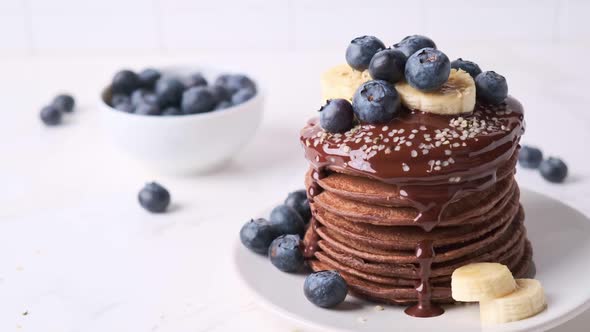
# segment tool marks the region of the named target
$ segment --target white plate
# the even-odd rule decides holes
[[[250,252],[240,244],[236,245],[235,260],[237,272],[243,282],[258,298],[260,303],[277,313],[312,328],[334,331],[449,331],[457,332],[466,331],[543,331],[564,323],[590,307],[590,287],[586,284],[590,273],[590,220],[582,214],[560,202],[543,195],[527,190],[522,190],[521,201],[525,208],[528,236],[533,245],[535,262],[537,270],[536,278],[542,282],[547,296],[548,309],[536,316],[522,321],[482,328],[480,324],[477,305],[447,305],[445,315],[432,318],[415,318],[404,315],[403,307],[385,306],[385,311],[377,311],[374,304],[349,296],[344,304],[336,309],[321,309],[308,302],[303,294],[304,275],[282,273],[270,264],[267,258]]]

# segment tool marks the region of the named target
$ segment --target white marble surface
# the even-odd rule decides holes
[[[302,187],[302,179],[306,166],[298,141],[298,128],[320,107],[318,73],[327,66],[341,60],[341,51],[320,53],[185,54],[172,56],[64,57],[0,58],[0,203],[0,331],[73,332],[78,331],[294,331],[302,328],[264,311],[238,284],[231,263],[231,250],[241,224],[257,212],[281,200],[287,192]],[[97,93],[117,68],[180,63],[225,63],[257,73],[268,93],[266,116],[257,136],[227,167],[207,176],[178,178],[157,175],[128,160],[112,148],[103,137],[97,122]],[[588,154],[590,96],[586,90],[589,69],[567,59],[588,53],[589,49],[564,47],[549,49],[540,46],[536,48],[503,47],[487,48],[446,47],[451,58],[461,56],[478,60],[484,69],[494,69],[507,76],[511,93],[524,103],[528,128],[523,142],[539,145],[546,153],[563,157],[568,163],[571,175],[565,185],[554,185],[544,182],[536,172],[521,170],[518,175],[521,185],[557,198],[590,216]],[[72,91],[80,105],[61,128],[45,128],[38,119],[38,109],[60,90]],[[170,188],[174,203],[170,214],[155,216],[145,213],[136,203],[136,194],[145,181],[156,180]],[[584,314],[555,331],[579,331],[590,323],[590,314]]]

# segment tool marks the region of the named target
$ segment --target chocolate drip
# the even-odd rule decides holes
[[[431,265],[434,259],[435,253],[432,240],[424,240],[419,242],[416,248],[416,256],[420,265],[419,269],[420,281],[416,288],[418,295],[418,302],[417,304],[406,309],[405,313],[411,316],[418,317],[433,317],[441,315],[444,313],[444,309],[437,305],[431,302],[432,297],[432,293],[430,281],[431,269]]]
[[[306,258],[313,258],[315,254],[319,248],[318,243],[320,238],[316,230],[317,226],[317,222],[313,216],[310,222],[310,227],[313,229],[308,238],[304,239],[303,244],[303,256]]]
[[[313,198],[318,195],[323,191],[323,188],[316,182],[319,180],[326,177],[327,176],[325,168],[321,167],[320,168],[314,169],[312,173],[312,177],[313,181],[311,185],[309,187],[307,192],[308,196],[308,200],[313,203]]]

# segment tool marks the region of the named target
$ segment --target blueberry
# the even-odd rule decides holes
[[[254,82],[248,77],[242,74],[224,74],[219,76],[216,80],[214,84],[215,85],[223,86],[232,95],[242,89],[249,88],[255,91],[257,90]]]
[[[183,114],[178,108],[174,107],[167,107],[162,113],[162,115],[166,116],[170,116],[183,115]]]
[[[521,166],[525,168],[532,168],[530,169],[538,168],[541,163],[543,159],[543,154],[541,150],[535,147],[528,146],[524,146],[520,149],[518,157],[518,161]]]
[[[158,99],[158,103],[160,107],[173,106],[179,106],[182,98],[183,93],[185,88],[183,83],[179,80],[175,78],[163,78],[157,81],[155,91]]]
[[[201,73],[194,73],[189,76],[185,81],[185,86],[187,89],[193,87],[203,86],[207,86],[208,84],[207,80],[205,78]]]
[[[200,86],[190,88],[184,92],[182,96],[181,109],[184,114],[194,114],[207,112],[212,111],[216,103],[215,97],[211,93],[206,87]]]
[[[489,103],[494,104],[499,104],[503,102],[506,98],[508,94],[508,88],[506,80],[502,75],[500,75],[493,71],[488,71],[480,73],[475,79],[476,89],[476,96],[482,100]]]
[[[479,75],[482,71],[479,66],[475,63],[471,61],[467,60],[463,60],[462,58],[459,58],[451,62],[451,68],[460,69],[464,70],[465,71],[470,74],[471,77],[475,79],[477,75]]]
[[[114,107],[122,103],[130,103],[131,101],[131,100],[128,95],[122,94],[113,94],[111,98],[110,104]]]
[[[373,36],[361,36],[352,40],[347,48],[345,58],[350,67],[360,71],[366,70],[369,66],[371,59],[377,52],[386,48],[382,41]]]
[[[295,210],[302,218],[305,223],[308,223],[311,217],[311,210],[305,189],[300,190],[289,193],[287,197],[284,202],[285,205],[289,206]]]
[[[138,75],[139,80],[141,88],[142,87],[150,90],[154,89],[156,82],[160,79],[161,75],[161,73],[157,70],[152,68],[149,68],[142,70]]]
[[[230,101],[232,96],[232,92],[231,94],[224,86],[218,85],[215,85],[208,87],[209,90],[213,95],[218,102],[225,101]]]
[[[156,95],[145,89],[136,89],[131,95],[131,103],[136,107],[144,103],[155,105],[157,105],[158,101]]]
[[[562,160],[558,158],[551,157],[541,162],[539,169],[541,174],[547,181],[555,183],[560,183],[564,181],[567,176],[568,172],[568,168],[566,164]]]
[[[293,234],[297,234],[303,236],[305,224],[301,216],[292,208],[288,206],[283,204],[276,207],[271,211],[270,218],[270,224],[274,227],[276,235]]]
[[[271,263],[280,270],[284,272],[296,272],[302,268],[304,263],[304,258],[300,248],[301,239],[299,235],[282,235],[273,240],[269,248],[268,253]]]
[[[135,109],[135,108],[130,101],[125,101],[127,102],[122,102],[114,106],[115,109],[120,111],[128,113],[133,113]]]
[[[347,131],[353,127],[354,118],[354,114],[352,106],[348,100],[342,99],[333,99],[327,100],[326,104],[320,108],[320,126],[329,133],[341,133]]]
[[[432,48],[436,49],[436,44],[429,38],[425,36],[419,35],[411,35],[413,36],[408,36],[403,39],[398,43],[393,46],[395,48],[401,51],[407,57],[409,57],[419,50],[426,48]]]
[[[154,213],[159,213],[164,212],[167,208],[170,202],[171,198],[169,192],[164,187],[159,184],[155,182],[150,182],[145,185],[141,190],[138,195],[138,199],[141,206],[147,210]]]
[[[233,106],[233,105],[230,101],[226,101],[224,100],[220,102],[215,106],[214,110],[221,110],[226,109]]]
[[[60,94],[53,99],[52,104],[54,106],[59,109],[63,112],[72,112],[74,108],[75,104],[75,100],[74,99],[71,95],[65,94]]]
[[[124,94],[129,94],[133,91],[139,87],[140,83],[138,75],[132,71],[128,70],[121,70],[115,74],[112,80],[111,89],[113,94],[121,93]]]
[[[400,111],[400,99],[399,95],[393,86],[385,81],[377,80],[373,80],[363,83],[357,90],[353,98],[353,109],[357,118],[362,122],[373,124],[388,122],[398,115]]]
[[[47,106],[43,107],[40,113],[40,117],[42,121],[45,125],[52,126],[53,126],[57,125],[61,123],[62,113],[60,109],[52,105]]]
[[[253,219],[243,225],[240,231],[240,238],[243,245],[255,252],[261,254],[267,254],[270,245],[276,236],[273,228],[269,221],[261,218],[259,219]]]
[[[405,76],[408,83],[415,88],[424,91],[431,91],[440,88],[448,79],[451,67],[448,57],[440,51],[433,48],[424,48],[415,53],[408,58],[405,68]]]
[[[237,105],[245,102],[251,99],[256,95],[256,91],[249,88],[245,88],[238,91],[232,96],[231,101],[233,105]]]
[[[369,73],[373,79],[384,80],[391,83],[395,83],[404,79],[404,71],[407,58],[401,51],[394,49],[386,49],[376,53],[373,57],[369,65]]]
[[[134,114],[153,116],[159,115],[161,114],[161,110],[155,105],[147,103],[141,103],[135,106]]]
[[[331,308],[343,302],[348,294],[348,287],[345,281],[337,271],[320,271],[309,275],[305,280],[304,285],[304,294],[308,300],[317,306],[325,308]]]

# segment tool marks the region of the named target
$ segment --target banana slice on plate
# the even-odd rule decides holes
[[[513,293],[495,299],[480,301],[480,318],[482,323],[487,324],[494,324],[503,323],[521,320],[535,315],[542,311],[546,308],[546,301],[544,292],[540,282],[534,279],[516,279],[517,288]]]
[[[452,297],[457,301],[470,302],[474,302],[502,297],[511,293],[517,289],[516,283],[509,269],[504,265],[497,263],[473,263],[458,268],[453,272],[451,281]]]
[[[395,85],[396,89],[400,95],[402,104],[410,109],[416,109],[425,112],[446,115],[452,115],[472,112],[475,106],[476,98],[476,89],[474,80],[468,73],[462,70],[452,69],[448,80],[439,90],[426,92],[414,88],[406,82],[400,82]]]
[[[363,71],[356,71],[347,64],[342,64],[331,68],[322,74],[321,79],[322,102],[329,99],[334,99],[341,98],[351,101],[354,94],[360,85],[372,79],[371,78],[367,70]]]

